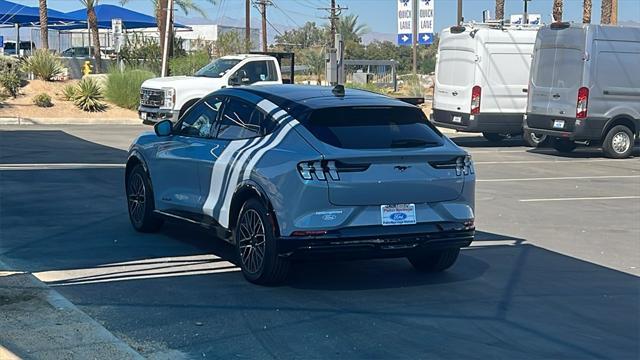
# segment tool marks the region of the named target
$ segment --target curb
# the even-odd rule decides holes
[[[39,358],[62,358],[82,359],[88,357],[98,359],[142,359],[144,358],[123,341],[118,338],[56,291],[52,289],[30,273],[7,270],[11,268],[0,260],[0,299],[4,300],[0,305],[0,343],[0,359]],[[7,293],[23,299],[12,302],[11,296],[6,296]],[[34,304],[46,303],[33,311]]]
[[[33,125],[142,125],[142,120],[135,118],[95,118],[33,118],[11,117],[2,117],[0,120],[0,125],[26,125],[24,126]]]

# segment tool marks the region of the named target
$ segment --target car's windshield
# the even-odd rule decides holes
[[[240,60],[234,59],[217,59],[202,68],[195,73],[196,76],[204,77],[219,78],[223,76],[232,68],[240,62]]]

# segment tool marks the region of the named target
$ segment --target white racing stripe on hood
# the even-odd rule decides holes
[[[213,210],[220,199],[219,199],[223,183],[224,183],[224,176],[227,165],[231,162],[232,158],[237,151],[248,143],[250,140],[239,140],[237,141],[231,141],[216,160],[212,169],[211,179],[209,192],[206,200],[203,206],[203,213],[210,216],[213,216]]]

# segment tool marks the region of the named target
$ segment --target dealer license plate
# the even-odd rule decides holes
[[[554,120],[553,127],[555,129],[562,129],[564,128],[565,122],[564,120]]]
[[[462,121],[462,117],[460,116],[453,116],[452,121],[455,123],[461,123]]]
[[[415,204],[400,204],[396,205],[381,205],[381,217],[383,226],[396,225],[403,225],[416,224]]]

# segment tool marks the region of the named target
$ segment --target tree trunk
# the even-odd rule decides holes
[[[611,24],[612,8],[612,1],[610,0],[602,0],[601,15],[601,24]]]
[[[554,21],[558,22],[562,21],[563,9],[563,0],[554,0],[553,3],[553,12]]]
[[[91,32],[93,47],[94,56],[95,60],[94,73],[101,73],[101,53],[99,37],[97,17],[93,6],[87,6],[87,18]]]
[[[495,3],[496,4],[495,11],[495,19],[498,20],[502,20],[504,17],[504,7],[505,5],[504,0],[496,0]]]
[[[47,5],[46,0],[39,0],[39,7],[40,29],[41,45],[40,45],[42,49],[49,49],[48,38],[48,22]]]
[[[584,0],[583,3],[583,17],[582,22],[586,24],[587,24],[591,23],[592,5],[592,0]]]

